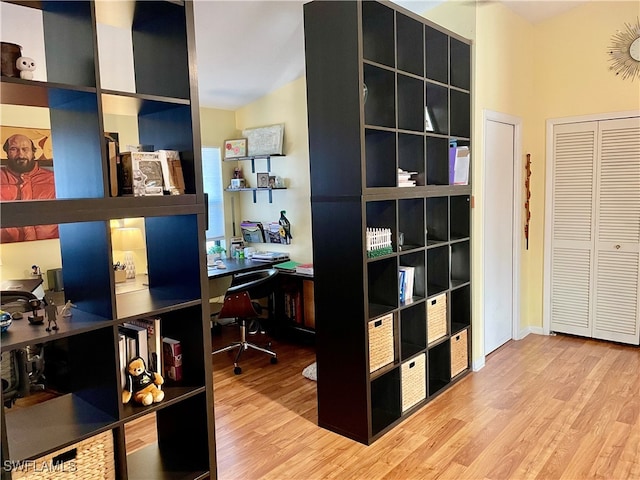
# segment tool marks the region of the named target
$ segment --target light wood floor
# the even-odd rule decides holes
[[[222,353],[213,358],[218,468],[218,478],[222,480],[283,479],[454,479],[640,479],[640,348],[562,336],[530,335],[521,341],[511,342],[491,355],[483,369],[470,375],[370,446],[361,445],[317,426],[315,383],[302,377],[301,370],[314,361],[313,348],[274,343],[281,361],[273,366],[262,354],[252,353],[241,362],[244,372],[239,376],[232,375],[232,357]],[[214,336],[216,346],[224,342]]]

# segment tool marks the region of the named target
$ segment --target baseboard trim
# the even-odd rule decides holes
[[[483,356],[482,358],[475,360],[472,363],[472,370],[475,372],[479,371],[481,369],[485,366],[485,357]]]

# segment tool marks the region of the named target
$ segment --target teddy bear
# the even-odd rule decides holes
[[[144,359],[138,356],[131,359],[127,365],[126,372],[126,385],[122,395],[122,400],[124,404],[128,403],[132,398],[136,402],[145,406],[159,402],[164,399],[164,393],[158,386],[164,384],[164,379],[159,373],[148,371]]]
[[[36,67],[35,61],[31,57],[26,57],[20,56],[16,61],[16,67],[20,72],[20,79],[33,80],[33,72]]]

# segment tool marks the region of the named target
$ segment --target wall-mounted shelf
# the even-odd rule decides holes
[[[253,203],[256,203],[257,199],[257,195],[256,192],[261,191],[268,191],[269,195],[269,203],[272,203],[272,192],[280,190],[286,190],[286,188],[239,188],[235,189],[231,188],[224,189],[228,192],[246,192],[248,191],[253,192]]]
[[[286,155],[274,154],[271,155],[260,155],[243,157],[231,158],[222,160],[226,162],[237,161],[251,161],[252,169],[252,173],[255,173],[255,160],[260,159],[267,159],[267,171],[270,172],[271,170],[271,157],[282,157]]]

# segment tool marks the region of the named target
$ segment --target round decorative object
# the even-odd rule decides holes
[[[638,18],[635,24],[625,24],[626,31],[619,31],[611,37],[611,44],[608,50],[609,55],[609,59],[611,63],[610,70],[615,71],[616,75],[621,75],[623,79],[629,79],[634,80],[636,76],[640,78],[640,21]]]
[[[12,318],[11,314],[5,311],[1,310],[0,311],[0,333],[2,333],[6,332],[9,327],[11,326],[12,322]]]

